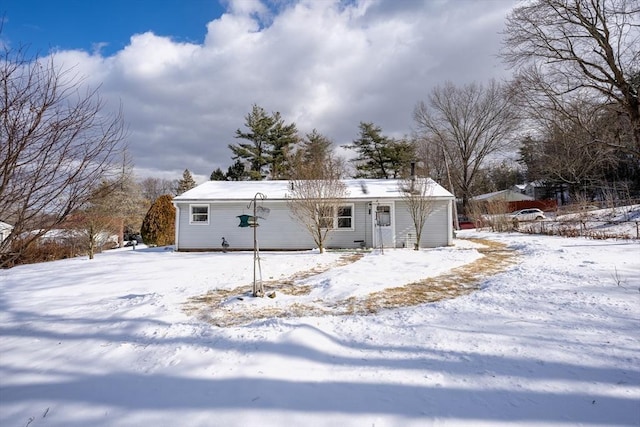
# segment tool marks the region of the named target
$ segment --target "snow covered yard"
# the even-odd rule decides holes
[[[101,254],[95,260],[77,259],[0,270],[0,426],[292,426],[559,425],[640,425],[640,244],[636,241],[607,241],[514,234],[494,234],[471,231],[460,232],[459,237],[492,239],[503,243],[518,253],[518,263],[481,281],[479,290],[460,297],[411,307],[388,309],[369,315],[322,315],[268,318],[222,329],[184,311],[187,300],[215,289],[235,290],[252,282],[252,253],[177,253],[161,249],[119,250]],[[297,283],[310,289],[302,296],[279,294],[274,299],[230,298],[224,303],[235,310],[255,306],[287,308],[301,301],[312,305],[319,300],[340,302],[445,273],[481,259],[476,243],[457,239],[455,247],[419,251],[386,249],[385,254],[371,253],[348,265],[336,266],[342,253],[262,253],[263,279],[275,281],[316,269],[323,272],[302,278]]]

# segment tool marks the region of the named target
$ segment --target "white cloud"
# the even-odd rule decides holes
[[[401,136],[411,132],[413,106],[426,97],[432,87],[447,80],[463,83],[507,76],[496,56],[499,50],[500,32],[505,15],[514,4],[506,1],[441,1],[437,2],[315,1],[309,0],[278,3],[278,10],[257,1],[236,0],[228,3],[227,13],[209,23],[203,45],[183,43],[149,33],[132,35],[129,45],[110,58],[76,52],[61,52],[57,55],[90,75],[93,82],[103,82],[101,93],[116,107],[122,102],[130,131],[129,145],[136,165],[147,172],[155,170],[162,176],[173,170],[178,179],[185,167],[205,179],[217,167],[225,168],[232,163],[228,144],[235,142],[235,130],[244,127],[244,118],[254,102],[269,111],[280,111],[287,122],[295,122],[302,133],[315,128],[341,145],[356,138],[359,121],[371,121],[381,126],[386,135]]]

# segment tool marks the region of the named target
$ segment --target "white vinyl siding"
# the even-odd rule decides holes
[[[178,244],[179,250],[223,250],[221,245],[223,236],[230,244],[229,250],[253,250],[253,227],[239,227],[241,214],[253,215],[253,210],[247,208],[247,202],[227,201],[205,203],[178,203],[177,231],[179,229]],[[256,229],[258,244],[261,250],[308,250],[316,247],[308,231],[292,216],[286,201],[267,201],[263,204],[272,210],[267,219],[258,219],[259,225]],[[336,228],[330,231],[325,242],[325,248],[330,249],[372,247],[373,243],[372,229],[376,210],[371,201],[363,200],[344,203],[340,205],[346,209],[340,209],[331,216]],[[421,247],[433,247],[447,245],[449,240],[447,223],[451,219],[447,216],[449,201],[438,201],[425,226],[421,241]],[[403,202],[397,200],[391,220],[395,223],[395,247],[404,247],[410,234],[415,234],[410,216]],[[192,206],[208,206],[208,222],[192,223]],[[345,228],[350,223],[351,228]]]
[[[448,222],[451,220],[449,216],[449,201],[438,201],[434,203],[433,209],[428,217],[423,228],[419,247],[426,248],[445,246],[449,243],[449,231]],[[414,224],[405,202],[396,202],[396,209],[395,217],[396,225],[396,247],[406,247],[411,248],[416,239]]]
[[[209,211],[209,223],[201,226],[191,226],[191,210],[188,204],[182,205],[179,210],[179,250],[222,250],[222,236],[229,242],[229,250],[253,250],[253,227],[239,227],[240,221],[239,216],[244,214],[253,215],[252,209],[247,209],[247,204],[243,202],[223,202],[213,204]],[[258,219],[257,236],[258,243],[261,250],[284,250],[311,249],[315,247],[310,235],[297,221],[292,218],[286,202],[272,202],[268,206],[271,210],[268,219]]]

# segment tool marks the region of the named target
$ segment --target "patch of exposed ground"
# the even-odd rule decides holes
[[[251,297],[253,284],[229,289],[211,290],[205,294],[189,298],[183,307],[184,311],[201,319],[220,325],[228,323],[222,319],[220,323],[214,320],[222,313],[225,318],[228,311],[222,308],[223,303],[234,297],[239,299]],[[289,277],[276,280],[262,281],[263,287],[266,295],[279,292],[293,296],[300,296],[309,294],[313,290],[311,286],[295,283],[322,273],[331,269],[347,265],[361,259],[365,253],[360,251],[358,252],[347,252],[334,263],[319,267],[297,272]],[[261,315],[256,317],[252,317],[246,320],[273,317],[266,315]],[[239,316],[249,313],[232,314]],[[261,308],[261,313],[269,310]]]
[[[252,285],[226,290],[213,290],[203,295],[190,298],[184,305],[184,311],[202,320],[220,326],[232,326],[245,324],[257,320],[270,318],[332,315],[374,314],[384,309],[411,306],[462,296],[474,291],[484,279],[502,271],[517,261],[517,253],[502,243],[481,239],[467,239],[482,246],[476,250],[484,256],[475,261],[451,270],[444,274],[401,286],[388,288],[383,291],[375,292],[361,298],[352,297],[345,300],[333,301],[316,300],[311,302],[289,304],[285,307],[260,307],[243,305],[241,311],[223,304],[233,298],[250,298]],[[280,293],[292,296],[308,295],[312,291],[312,286],[295,283],[328,270],[355,262],[365,255],[361,252],[346,254],[333,264],[296,273],[288,278],[275,281],[263,281],[265,294]]]

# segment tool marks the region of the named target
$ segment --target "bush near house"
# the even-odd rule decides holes
[[[162,195],[153,204],[147,213],[143,221],[141,229],[141,234],[142,238],[147,245],[154,246],[164,246],[174,244],[175,238],[175,222],[176,212],[172,202],[173,197],[170,195]]]

